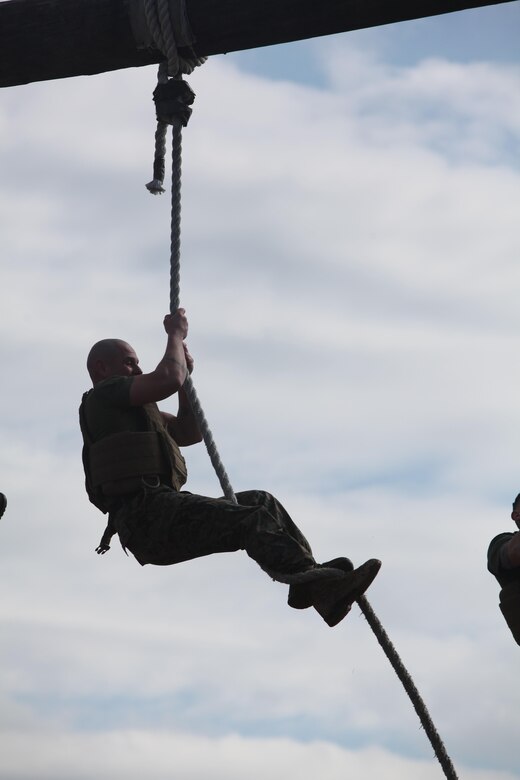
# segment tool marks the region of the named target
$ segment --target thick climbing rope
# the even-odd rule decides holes
[[[147,187],[152,193],[163,192],[165,140],[167,125],[172,127],[171,225],[170,250],[170,312],[174,313],[179,308],[180,294],[180,255],[182,127],[187,125],[195,95],[187,84],[179,78],[181,73],[189,73],[203,60],[181,60],[177,54],[174,34],[169,15],[169,0],[144,0],[149,26],[157,47],[168,59],[167,65],[160,65],[158,83],[154,95],[158,124],[154,165],[154,179]],[[434,750],[436,756],[448,780],[458,780],[456,772],[420,694],[394,646],[365,596],[358,598],[360,608],[408,695]],[[202,434],[210,459],[227,500],[237,501],[191,379],[188,375],[183,386]],[[160,132],[161,140],[157,141]]]
[[[170,314],[178,310],[180,299],[180,250],[182,127],[186,125],[191,114],[190,106],[195,96],[187,84],[180,78],[181,74],[189,74],[199,65],[203,64],[206,58],[182,58],[178,53],[178,44],[171,18],[169,0],[144,0],[145,13],[150,32],[158,49],[167,57],[167,61],[159,65],[158,82],[154,95],[156,105],[157,123],[153,180],[146,187],[154,194],[164,191],[163,184],[165,170],[166,136],[168,125],[172,126],[171,222],[170,253]],[[202,435],[212,464],[226,498],[236,503],[236,497],[220,456],[190,375],[188,375],[183,386]],[[183,2],[174,5],[175,15],[180,21],[180,38],[186,44],[192,45],[193,39],[188,23]]]
[[[177,120],[172,125],[172,166],[171,217],[170,260],[170,313],[174,313],[179,308],[180,298],[180,230],[181,200],[180,196],[181,186],[181,161],[182,121]],[[220,482],[223,492],[227,499],[236,502],[236,497],[219,454],[211,431],[208,424],[190,375],[187,375],[183,388],[187,395],[208,452],[212,464]],[[191,94],[186,96],[192,100]]]

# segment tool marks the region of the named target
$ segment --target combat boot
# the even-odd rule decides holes
[[[5,495],[2,493],[0,493],[0,518],[2,517],[5,511],[7,505],[7,501]]]
[[[312,605],[329,626],[333,627],[343,620],[349,612],[353,604],[368,588],[375,578],[381,566],[381,561],[374,559],[370,559],[355,570],[346,573],[338,579],[330,580],[324,580],[314,583],[312,598]]]
[[[288,605],[295,609],[305,609],[313,606],[312,593],[312,587],[316,584],[316,580],[303,583],[292,584],[289,589],[288,600]],[[316,570],[326,568],[338,570],[337,574],[338,578],[341,577],[341,572],[351,572],[354,568],[352,563],[347,557],[340,557],[317,565]],[[317,578],[319,577],[320,581],[324,581],[317,570]]]

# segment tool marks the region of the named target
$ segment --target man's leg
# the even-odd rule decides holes
[[[309,544],[280,503],[271,495],[262,491],[247,491],[236,495],[238,503],[161,488],[147,491],[146,495],[136,499],[123,509],[121,517],[133,530],[127,545],[140,562],[167,565],[216,553],[243,550],[265,570],[289,576],[313,568],[316,564]],[[120,516],[118,511],[113,518],[117,527]]]
[[[294,584],[289,603],[297,608],[314,607],[329,626],[334,626],[348,614],[352,604],[370,585],[380,568],[380,562],[372,559],[351,572],[349,559],[337,559],[321,566],[315,561],[309,544],[280,503],[271,495],[262,491],[249,491],[237,494],[238,503],[159,488],[132,502],[125,518],[133,528],[127,546],[141,564],[168,565],[220,552],[232,552],[242,549],[276,580]],[[133,512],[137,520],[136,524],[131,523]],[[302,599],[309,603],[293,603]]]

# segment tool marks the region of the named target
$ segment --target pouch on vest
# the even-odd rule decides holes
[[[513,581],[502,588],[500,592],[500,600],[499,607],[516,642],[520,645],[520,581]]]
[[[105,438],[91,445],[89,453],[91,479],[94,488],[101,487],[104,495],[109,496],[116,496],[135,491],[142,487],[141,477],[152,475],[168,475],[168,463],[164,455],[160,437],[154,430],[143,432],[121,432]]]

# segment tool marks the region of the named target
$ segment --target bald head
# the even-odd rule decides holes
[[[132,347],[124,341],[117,339],[103,339],[92,346],[87,358],[87,369],[94,385],[103,380],[113,376],[129,376],[141,374],[138,358]]]

